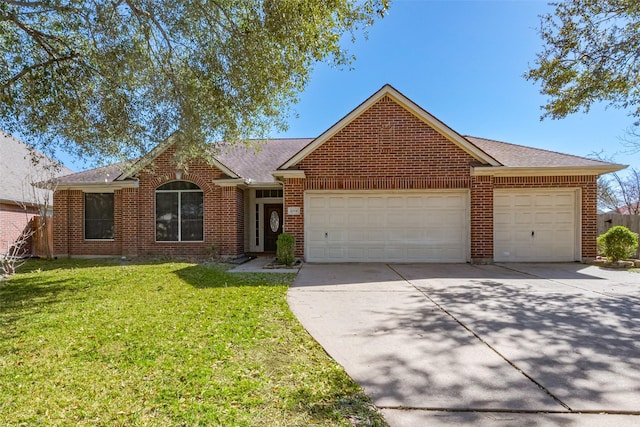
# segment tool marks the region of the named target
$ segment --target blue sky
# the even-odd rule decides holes
[[[419,105],[460,133],[584,156],[603,150],[608,155],[614,155],[619,163],[640,165],[640,155],[624,154],[625,149],[620,139],[633,121],[624,111],[595,106],[589,114],[577,114],[562,120],[539,119],[545,99],[533,83],[524,79],[523,75],[543,46],[537,31],[540,15],[551,10],[546,1],[424,0],[394,0],[387,16],[368,29],[369,39],[359,38],[354,45],[348,40],[343,44],[357,57],[352,70],[334,68],[321,64],[316,67],[309,85],[294,108],[298,116],[290,118],[290,129],[273,137],[316,137],[388,82]],[[67,157],[61,159],[75,171],[87,167]]]
[[[344,43],[357,58],[352,71],[340,70],[320,64],[313,73],[312,80],[295,109],[299,117],[290,119],[290,130],[277,136],[292,137],[313,137],[320,134],[387,82],[432,114],[460,133],[584,156],[603,150],[609,155],[617,154],[616,161],[626,164],[639,164],[640,156],[620,153],[626,150],[620,139],[633,120],[623,111],[596,106],[589,114],[577,114],[562,120],[540,120],[544,98],[535,84],[522,77],[543,46],[537,31],[540,15],[552,9],[544,1],[424,0],[397,0],[392,3],[387,16],[370,27],[368,40],[360,39],[354,44]]]

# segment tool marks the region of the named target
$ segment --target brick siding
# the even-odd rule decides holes
[[[354,191],[363,190],[468,189],[470,193],[470,256],[472,261],[491,262],[494,256],[493,203],[494,189],[513,188],[581,188],[581,230],[583,259],[596,256],[596,176],[512,177],[471,176],[471,169],[477,162],[473,157],[386,95],[353,120],[295,166],[304,171],[306,178],[284,178],[284,231],[296,237],[296,256],[304,257],[304,193],[308,190],[335,190]],[[176,168],[172,160],[173,150],[169,149],[156,158],[152,168],[139,174],[139,187],[116,190],[114,194],[115,210],[115,237],[113,241],[85,241],[83,237],[83,192],[75,190],[56,191],[54,195],[54,253],[60,255],[204,255],[214,246],[221,255],[237,255],[244,252],[245,217],[244,192],[241,188],[216,186],[212,180],[227,178],[224,173],[204,162],[194,162],[183,174],[182,179],[196,183],[204,192],[204,242],[155,242],[155,191],[159,186],[176,179]],[[300,215],[289,215],[288,207],[300,208]]]
[[[396,190],[419,189],[462,189],[470,187],[470,166],[476,161],[471,155],[450,141],[386,95],[339,131],[298,164],[305,173],[306,179],[290,179],[285,181],[285,231],[293,234],[296,238],[296,256],[304,256],[304,190]],[[301,216],[287,215],[287,206],[301,207]]]
[[[203,230],[204,238],[203,242],[155,242],[155,190],[163,184],[176,180],[176,167],[173,161],[174,148],[170,148],[156,158],[153,164],[139,174],[139,187],[114,190],[114,240],[84,240],[84,193],[79,190],[59,190],[54,193],[54,253],[58,256],[105,255],[123,255],[127,256],[148,255],[187,256],[204,256],[209,254],[212,248],[216,248],[221,256],[234,256],[243,253],[244,220],[243,190],[233,187],[222,188],[213,184],[214,179],[228,178],[224,173],[205,162],[196,162],[190,163],[187,171],[183,171],[181,179],[195,183],[203,190],[204,208]]]
[[[300,162],[297,167],[305,172],[306,179],[286,179],[284,188],[285,218],[285,231],[296,236],[296,255],[304,257],[304,190],[350,190],[469,189],[470,193],[470,259],[475,262],[491,262],[494,256],[493,203],[493,189],[501,188],[582,188],[582,258],[596,257],[596,176],[511,177],[471,176],[470,171],[477,160],[386,95],[348,124]],[[288,206],[300,207],[301,215],[287,215]]]
[[[0,203],[0,254],[5,253],[12,244],[21,236],[23,232],[30,232],[30,224],[34,216],[38,215],[38,209],[5,203]],[[24,253],[29,254],[31,251],[30,242],[28,242],[27,247],[23,248]]]

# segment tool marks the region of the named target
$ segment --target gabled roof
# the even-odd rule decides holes
[[[118,181],[122,181],[134,177],[139,172],[149,165],[159,156],[176,142],[176,138],[179,136],[177,132],[168,137],[168,138],[145,155],[136,161],[117,178]],[[241,178],[234,171],[214,158],[213,161],[213,165],[215,166],[231,178]]]
[[[114,182],[126,170],[130,168],[137,160],[131,161],[121,162],[114,164],[87,170],[63,176],[57,179],[56,183],[63,186],[69,184],[102,184]]]
[[[478,164],[472,168],[472,173],[478,175],[599,175],[622,169],[626,166],[566,154],[487,139],[460,135],[395,89],[387,84],[318,137],[312,138],[257,140],[249,141],[250,147],[243,144],[230,145],[223,143],[212,144],[213,164],[233,180],[239,180],[251,184],[274,184],[274,176],[304,177],[304,172],[293,167],[365,111],[385,96],[389,97],[476,159]],[[79,186],[94,186],[112,183],[123,186],[134,185],[136,174],[150,164],[176,141],[175,133],[140,159],[70,175],[59,180],[60,184],[68,187]]]
[[[72,173],[72,171],[45,155],[12,136],[0,131],[0,201],[15,203],[39,204],[49,190],[31,187],[33,183],[48,180],[53,176]],[[39,165],[34,165],[32,161],[33,156],[40,161]]]
[[[279,165],[299,151],[313,139],[309,138],[272,139],[264,141],[251,141],[255,144],[251,146],[240,144],[231,146],[217,145],[214,166],[220,165],[224,166],[223,172],[233,178],[240,178],[255,184],[272,184],[276,182],[271,173]],[[57,182],[59,187],[75,187],[96,186],[110,184],[121,186],[135,181],[122,178],[128,174],[133,175],[153,161],[152,158],[119,163],[72,174],[59,178]],[[158,155],[169,147],[164,146],[162,150],[149,152]]]
[[[384,97],[388,96],[449,140],[468,153],[481,163],[494,166],[500,166],[499,162],[469,141],[405,96],[390,85],[386,84],[379,90],[322,134],[293,156],[281,165],[279,169],[287,169],[294,166],[309,155],[317,148],[333,136],[377,102]]]

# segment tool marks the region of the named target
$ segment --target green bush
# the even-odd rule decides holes
[[[278,236],[277,243],[277,249],[276,256],[279,263],[286,265],[290,265],[294,263],[295,259],[295,237],[292,235],[287,233],[283,233]]]
[[[638,234],[631,231],[627,228],[623,226],[614,226],[605,233],[599,236],[597,240],[598,247],[601,253],[606,256],[609,260],[613,262],[633,256],[636,252],[638,247]]]

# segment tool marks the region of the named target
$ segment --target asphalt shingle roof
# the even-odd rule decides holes
[[[68,175],[58,178],[57,181],[60,184],[87,184],[108,183],[112,182],[121,175],[124,170],[130,166],[134,162],[128,161],[113,164]]]
[[[505,166],[512,167],[579,167],[602,166],[610,165],[610,163],[562,153],[503,142],[487,139],[468,136],[464,137]]]
[[[299,138],[297,139],[277,139],[269,140],[254,147],[249,147],[245,145],[236,145],[223,151],[214,157],[241,177],[250,179],[255,182],[274,182],[275,180],[271,173],[313,140],[312,138]]]
[[[0,131],[0,200],[8,202],[35,204],[41,203],[46,195],[51,193],[47,190],[36,188],[30,184],[49,180],[54,176],[65,175],[73,172],[40,152],[31,148],[26,144],[10,135]],[[39,159],[39,163],[34,165],[33,158]]]
[[[229,147],[217,146],[220,152],[214,156],[221,163],[241,177],[256,182],[276,182],[271,173],[315,139],[312,138],[273,139],[251,146],[240,144]],[[610,163],[562,153],[487,139],[469,136],[465,136],[466,139],[499,162],[503,165],[509,167],[591,167],[612,165]],[[118,163],[65,176],[59,179],[59,184],[92,184],[112,182],[135,161]]]

